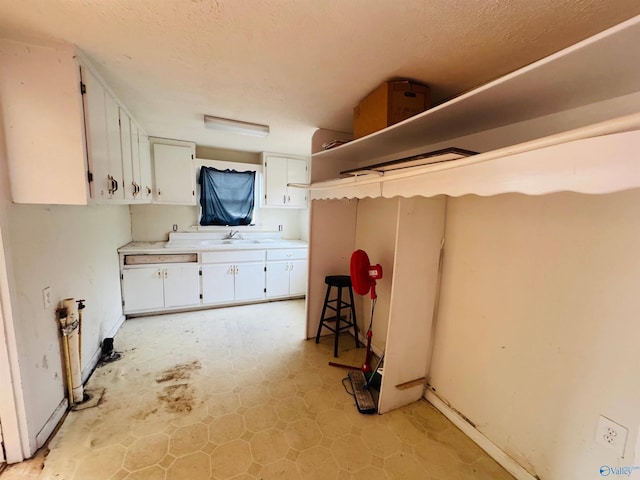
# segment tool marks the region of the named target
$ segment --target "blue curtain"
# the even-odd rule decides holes
[[[249,225],[252,219],[254,207],[255,172],[238,172],[234,170],[220,170],[210,167],[202,166],[199,181],[201,189],[200,203],[202,210],[200,225],[226,225],[230,226]]]

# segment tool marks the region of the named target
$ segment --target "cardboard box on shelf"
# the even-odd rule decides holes
[[[426,110],[430,104],[430,91],[428,86],[406,80],[408,81],[389,81],[382,84],[363,99],[354,109],[354,140],[399,122]]]

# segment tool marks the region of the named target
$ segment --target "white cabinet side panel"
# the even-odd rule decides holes
[[[76,49],[71,45],[52,48],[21,43],[2,39],[0,43],[0,93],[3,122],[5,127],[6,151],[12,198],[17,203],[86,205],[88,200],[87,166],[85,152],[83,107],[80,89],[80,69],[74,58]]]
[[[385,355],[384,374],[379,403],[379,413],[383,413],[422,398],[425,380],[411,388],[403,390],[396,388],[397,385],[424,378],[427,374],[434,307],[437,287],[441,242],[444,232],[445,200],[442,196],[430,199],[418,198],[400,199],[398,206],[398,215],[396,249]]]

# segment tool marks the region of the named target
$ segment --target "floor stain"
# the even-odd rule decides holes
[[[162,392],[158,394],[157,399],[165,403],[165,409],[170,412],[175,413],[190,412],[193,408],[195,397],[193,387],[192,387],[186,383],[175,384],[164,387]]]
[[[175,366],[162,372],[156,379],[156,383],[162,383],[177,380],[184,380],[189,379],[192,371],[201,369],[201,363],[197,360],[192,362],[175,365]]]

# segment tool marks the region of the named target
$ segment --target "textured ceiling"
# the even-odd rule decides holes
[[[639,0],[192,0],[0,0],[0,37],[42,44],[65,41],[81,48],[149,135],[194,141],[201,145],[244,150],[309,154],[311,133],[318,127],[351,132],[352,109],[362,97],[384,80],[402,77],[428,83],[437,103],[530,63],[640,13]],[[270,125],[272,134],[265,140],[231,134],[222,134],[203,129],[203,113]]]

